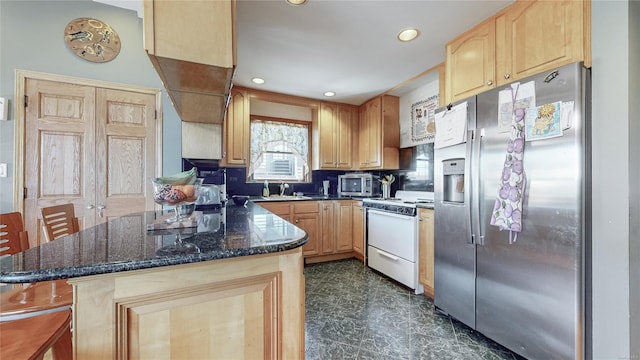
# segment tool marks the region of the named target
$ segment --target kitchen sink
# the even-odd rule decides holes
[[[268,197],[262,196],[263,201],[264,200],[273,201],[282,201],[303,200],[311,200],[312,198],[310,197],[298,195],[272,195]]]

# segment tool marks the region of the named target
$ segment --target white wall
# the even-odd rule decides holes
[[[411,141],[411,134],[412,120],[411,115],[412,104],[430,98],[435,95],[439,95],[439,84],[438,71],[435,70],[414,81],[420,85],[411,84],[405,90],[401,90],[391,93],[399,97],[399,108],[400,136],[400,148],[411,147],[419,144]]]
[[[629,212],[630,190],[629,165],[638,166],[630,163],[629,131],[630,127],[630,100],[634,97],[628,92],[630,88],[629,23],[629,1],[608,1],[594,0],[592,4],[592,32],[593,60],[592,73],[593,85],[592,96],[593,100],[592,111],[593,181],[592,302],[592,323],[593,359],[638,359],[639,353],[631,358],[630,347],[630,257]],[[636,309],[639,298],[634,298]],[[634,66],[638,65],[637,58]]]

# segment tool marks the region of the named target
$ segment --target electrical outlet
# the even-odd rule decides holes
[[[7,163],[0,163],[0,177],[7,177]]]

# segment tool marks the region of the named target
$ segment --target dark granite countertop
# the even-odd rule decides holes
[[[434,209],[434,204],[432,203],[417,203],[416,206],[417,208]]]
[[[306,194],[298,198],[292,197],[278,197],[266,199],[261,196],[251,196],[249,199],[254,202],[265,202],[288,201],[320,201],[343,200],[355,200],[362,201],[363,197],[339,196],[334,194],[334,195],[325,196],[320,194]]]
[[[161,230],[147,231],[145,226],[165,214],[161,211],[130,214],[58,239],[15,255],[0,258],[0,283],[26,283],[135,270],[285,251],[302,246],[308,239],[306,232],[261,207],[248,202],[246,206],[235,206],[231,203],[219,209],[205,211],[198,228],[186,228],[178,230]],[[185,245],[176,251],[174,246],[179,235]],[[198,251],[187,253],[186,249]]]

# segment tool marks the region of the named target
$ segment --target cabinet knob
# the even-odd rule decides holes
[[[509,79],[510,78],[510,74],[508,73],[507,72],[504,76],[505,79]]]
[[[419,217],[419,221],[423,221],[423,218]]]
[[[86,209],[88,209],[90,210],[94,208],[94,205],[92,204],[88,205],[87,204]]]
[[[298,223],[299,221],[300,220],[296,218],[295,221],[295,223]]]
[[[489,81],[488,80],[486,84],[489,86],[490,86],[494,83],[490,80]]]

